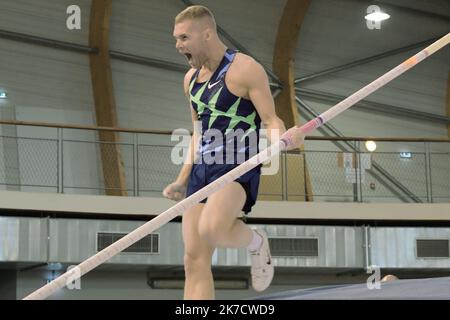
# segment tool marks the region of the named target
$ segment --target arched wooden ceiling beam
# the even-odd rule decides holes
[[[279,95],[275,98],[276,110],[278,115],[284,122],[287,128],[300,124],[297,110],[295,97],[294,68],[295,55],[298,41],[300,28],[303,22],[306,13],[309,6],[310,0],[287,0],[285,6],[279,25],[277,35],[274,51],[273,62],[273,70],[283,84],[283,88]]]
[[[89,47],[98,49],[98,53],[90,53],[90,67],[96,115],[96,121],[98,126],[112,127],[118,127],[117,115],[115,101],[109,52],[109,28],[112,5],[112,0],[92,0],[90,20]],[[115,195],[126,196],[126,182],[124,172],[124,167],[120,149],[118,135],[116,132],[99,131],[100,150],[104,181],[105,193],[108,195]]]
[[[283,86],[282,91],[275,97],[275,105],[277,114],[284,122],[287,128],[300,124],[300,118],[297,110],[294,69],[295,55],[298,42],[300,29],[309,6],[311,0],[287,0],[284,9],[278,28],[273,59],[273,70],[275,74],[280,80]],[[296,168],[299,165],[303,166],[304,173],[302,181],[296,181],[292,184],[297,192],[305,193],[305,200],[312,201],[312,189],[308,171],[306,165],[306,160],[303,163],[293,164]]]

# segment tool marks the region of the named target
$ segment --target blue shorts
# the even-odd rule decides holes
[[[217,179],[237,166],[234,164],[205,164],[194,164],[191,171],[186,196],[189,196]],[[261,170],[261,164],[246,173],[237,179],[235,181],[242,185],[246,193],[246,201],[242,209],[245,214],[248,214],[255,203],[257,198],[260,178]],[[206,204],[207,198],[200,202]]]

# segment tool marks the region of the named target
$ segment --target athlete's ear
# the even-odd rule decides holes
[[[206,28],[205,31],[204,35],[205,39],[206,40],[210,40],[212,37],[212,32],[210,28]]]

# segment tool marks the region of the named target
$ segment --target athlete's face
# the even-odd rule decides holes
[[[196,68],[200,68],[205,60],[206,47],[206,43],[207,37],[205,30],[202,25],[199,21],[191,20],[185,20],[174,25],[173,35],[176,41],[176,48],[181,54],[185,56],[187,60],[191,67]]]

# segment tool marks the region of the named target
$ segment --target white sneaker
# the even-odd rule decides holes
[[[263,241],[260,249],[256,251],[249,251],[251,260],[251,267],[252,285],[255,291],[261,292],[268,288],[273,278],[274,274],[274,268],[273,263],[271,257],[268,239],[267,234],[263,230],[255,229],[254,231],[260,235],[263,239]]]

